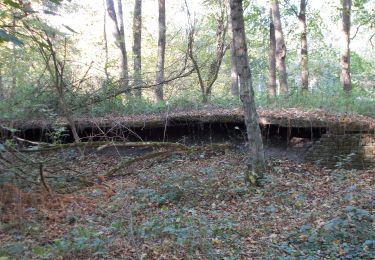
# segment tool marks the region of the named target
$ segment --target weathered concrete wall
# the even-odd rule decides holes
[[[360,169],[370,167],[375,167],[375,134],[324,134],[319,141],[315,142],[308,152],[306,154],[306,160],[311,161],[330,168],[338,167],[353,168]]]

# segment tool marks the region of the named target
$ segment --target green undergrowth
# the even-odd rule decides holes
[[[219,219],[215,221],[211,219],[206,215],[201,213],[197,213],[193,208],[182,208],[177,211],[171,210],[164,206],[159,214],[153,216],[147,219],[135,227],[134,232],[136,236],[145,240],[152,242],[169,240],[170,242],[164,243],[164,250],[170,250],[175,251],[177,256],[178,250],[182,250],[188,255],[194,256],[197,251],[206,258],[213,259],[220,256],[231,256],[238,255],[240,249],[236,243],[236,239],[238,235],[238,225],[234,219],[228,218],[223,218],[219,215]],[[220,250],[216,247],[221,244],[225,244],[225,248]]]
[[[32,249],[32,253],[36,256],[42,259],[53,259],[80,258],[84,258],[88,255],[91,255],[92,257],[101,258],[108,254],[105,248],[106,244],[111,242],[103,233],[91,227],[84,226],[78,226],[73,229],[66,235],[58,239],[51,241],[50,245],[45,247],[37,246]]]
[[[369,210],[362,209],[349,204],[337,217],[329,219],[320,225],[304,224],[296,231],[290,233],[287,240],[274,246],[284,254],[295,257],[299,257],[298,259],[324,259],[333,257],[343,259],[374,259],[375,255],[375,232],[373,228],[373,224],[375,220],[375,215]]]
[[[291,108],[314,109],[321,109],[328,112],[351,113],[374,117],[375,117],[375,93],[370,91],[364,90],[358,87],[354,87],[352,91],[349,93],[344,92],[339,85],[330,89],[317,89],[312,92],[306,92],[298,90],[292,90],[288,97],[279,96],[272,100],[267,99],[266,95],[258,95],[257,104],[262,107],[279,108]]]
[[[349,93],[345,93],[340,86],[332,86],[332,88],[315,89],[311,92],[305,92],[292,89],[287,97],[283,96],[278,96],[273,99],[269,99],[266,93],[262,92],[256,94],[256,103],[258,107],[269,108],[287,108],[316,109],[322,109],[328,112],[351,113],[375,117],[375,93],[356,87]],[[228,95],[213,95],[209,101],[205,104],[201,102],[201,97],[198,95],[185,94],[187,95],[180,95],[170,98],[164,102],[155,103],[154,101],[146,99],[141,99],[133,98],[119,106],[118,99],[116,104],[107,101],[92,107],[90,112],[94,114],[103,115],[110,113],[120,114],[141,114],[156,113],[180,110],[186,110],[206,108],[234,108],[241,107],[241,102],[239,98]]]
[[[174,111],[188,110],[206,108],[222,108],[239,107],[241,104],[239,99],[231,96],[222,96],[212,97],[208,103],[204,104],[199,96],[187,94],[170,98],[162,102],[155,102],[152,100],[145,98],[137,98],[133,97],[122,102],[117,99],[103,102],[91,107],[91,110],[85,109],[81,111],[84,113],[90,113],[96,115],[116,114],[121,115],[147,114]]]
[[[121,96],[93,104],[87,103],[87,96],[82,96],[76,97],[68,102],[74,114],[79,115],[101,116],[112,115],[128,115],[147,114],[176,111],[207,108],[234,108],[241,107],[241,102],[239,98],[231,95],[215,94],[209,99],[208,103],[204,104],[200,95],[196,93],[187,92],[179,95],[168,97],[164,102],[156,102],[149,98],[131,98],[125,99]],[[298,89],[291,89],[288,97],[280,96],[270,100],[265,92],[260,92],[256,93],[256,103],[258,107],[267,108],[299,108],[307,110],[314,109],[320,109],[330,112],[351,113],[375,117],[375,94],[373,91],[364,89],[354,85],[353,90],[349,93],[345,93],[340,86],[332,86],[326,88],[322,87],[309,92],[304,92]],[[58,114],[57,104],[49,101],[44,102],[42,96],[40,100],[34,100],[32,103],[19,100],[11,100],[0,103],[0,114],[1,119],[53,118]],[[8,107],[12,107],[11,111]]]

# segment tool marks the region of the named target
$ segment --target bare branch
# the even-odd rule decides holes
[[[374,47],[375,47],[372,41],[372,40],[375,36],[375,33],[373,34],[372,35],[369,39],[369,41],[373,48]]]

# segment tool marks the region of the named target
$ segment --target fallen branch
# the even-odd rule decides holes
[[[31,144],[31,145],[44,146],[48,146],[48,143],[41,142],[37,142],[28,140],[15,136],[13,138],[18,141],[22,143]]]
[[[166,150],[168,151],[160,151],[147,154],[143,156],[128,160],[123,161],[118,164],[118,165],[111,169],[106,173],[103,175],[107,177],[111,177],[115,176],[115,173],[122,169],[131,165],[137,162],[146,160],[158,157],[165,155],[168,155],[175,152],[176,151],[170,150]],[[129,174],[124,174],[127,175]]]
[[[159,157],[164,156],[166,156],[174,153],[189,152],[197,152],[207,150],[220,150],[224,149],[225,150],[230,149],[233,145],[226,143],[222,144],[212,144],[208,146],[192,147],[187,147],[183,145],[179,145],[173,148],[177,148],[178,149],[171,150],[171,149],[164,151],[160,151],[149,153],[143,156],[123,161],[121,161],[118,165],[111,169],[106,173],[103,175],[107,177],[111,177],[115,176],[115,173],[122,169],[131,165],[137,162],[138,162]],[[122,176],[126,175],[130,175],[128,174],[130,173],[122,175]]]
[[[126,143],[111,143],[100,146],[97,150],[99,151],[104,149],[108,147],[138,147],[136,148],[143,147],[164,148],[174,148],[183,150],[187,150],[190,148],[180,143],[166,142],[128,142]]]
[[[144,147],[167,148],[176,148],[184,150],[189,148],[184,145],[179,143],[165,142],[120,142],[102,141],[97,142],[82,142],[78,143],[60,144],[43,147],[39,149],[23,149],[19,151],[24,153],[33,152],[43,152],[64,149],[74,148],[81,147],[79,148],[86,147],[99,147],[98,149],[99,151],[105,148],[110,147]]]
[[[44,170],[43,163],[40,163],[39,166],[40,179],[42,184],[43,184],[43,186],[50,195],[51,193],[51,189],[48,185],[45,180],[44,174]]]
[[[233,148],[233,144],[229,143],[213,143],[206,146],[197,146],[189,147],[188,151],[196,151],[194,152],[209,150],[225,150]]]

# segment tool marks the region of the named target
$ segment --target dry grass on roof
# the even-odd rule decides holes
[[[204,108],[202,109],[197,109],[144,114],[130,115],[126,115],[88,116],[76,116],[75,121],[78,127],[93,127],[97,126],[104,127],[112,127],[120,124],[130,127],[154,127],[163,126],[168,122],[206,122],[212,122],[233,123],[242,122],[243,118],[243,110],[240,108]],[[330,113],[323,110],[304,110],[297,108],[288,108],[284,109],[280,108],[259,108],[258,112],[261,124],[278,124],[282,126],[299,127],[329,127],[334,125],[345,126],[349,129],[357,130],[375,130],[375,119],[370,117],[344,113]],[[47,128],[57,124],[63,125],[68,124],[64,118],[57,118],[53,120],[40,119],[4,121],[0,123],[7,126],[20,129],[33,128]]]

